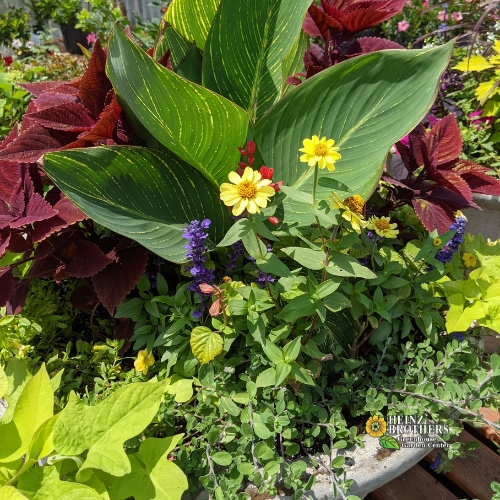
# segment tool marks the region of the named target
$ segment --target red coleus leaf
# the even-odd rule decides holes
[[[42,94],[30,103],[30,107],[27,109],[27,113],[44,110],[45,109],[54,107],[59,106],[66,103],[77,103],[78,99],[76,95],[65,94],[56,92],[47,92]]]
[[[82,285],[75,289],[71,295],[70,300],[73,306],[78,309],[84,311],[89,311],[93,310],[95,306],[99,303],[99,301],[95,292],[93,289],[86,285]]]
[[[7,315],[15,315],[19,313],[24,306],[29,289],[30,280],[14,278],[14,289],[5,305]]]
[[[451,114],[444,117],[427,132],[424,135],[423,140],[426,145],[430,155],[436,155],[437,163],[442,164],[457,159],[462,151],[462,141],[455,115]]]
[[[10,231],[6,230],[0,230],[0,259],[5,254],[9,246],[11,235]]]
[[[91,130],[96,121],[91,117],[86,109],[82,104],[73,102],[67,102],[60,105],[38,111],[34,113],[25,114],[25,117],[47,128],[71,132],[82,132]]]
[[[82,240],[77,243],[76,253],[71,261],[66,265],[64,270],[66,275],[79,278],[84,278],[93,276],[104,269],[109,264],[114,261],[112,259],[108,258],[96,244],[88,241]]]
[[[429,179],[436,181],[440,185],[456,193],[464,198],[469,202],[472,202],[472,190],[466,181],[459,174],[452,171],[446,171],[435,169],[429,169]]]
[[[67,227],[88,217],[75,205],[66,197],[62,197],[52,208],[57,211],[57,215],[53,217],[33,224],[34,230],[32,234],[32,242],[40,242],[55,232]]]
[[[173,69],[171,61],[171,50],[167,48],[167,51],[158,59],[158,63],[164,67],[170,70],[174,70]]]
[[[491,195],[496,196],[500,196],[500,181],[485,173],[479,172],[472,172],[470,173],[466,173],[462,175],[463,179],[468,183],[473,192],[478,193]]]
[[[82,79],[78,77],[66,82],[54,81],[45,82],[29,83],[19,84],[19,86],[36,97],[40,96],[43,92],[54,92],[73,95],[77,94],[81,80]]]
[[[0,228],[4,228],[8,225],[12,228],[18,228],[32,223],[38,221],[50,218],[58,213],[48,204],[40,194],[36,193],[31,179],[25,170],[23,176],[12,193],[8,205],[2,201],[0,203]]]
[[[9,133],[3,140],[0,144],[0,151],[4,149],[19,136],[19,127],[17,122],[13,127]]]
[[[119,351],[119,355],[123,356],[130,347],[132,343],[128,340],[130,340],[134,333],[135,323],[131,319],[127,318],[127,319],[121,321],[115,328],[113,334],[113,338],[119,340],[125,340],[124,344]]]
[[[412,204],[418,216],[427,230],[431,232],[437,228],[439,234],[449,231],[450,226],[453,224],[455,216],[454,211],[444,203],[437,201],[432,201],[416,197],[412,199]]]
[[[303,24],[303,27],[306,32],[312,36],[322,36],[325,40],[329,39],[332,33],[338,32],[343,30],[343,24],[327,13],[321,8],[312,3],[308,10],[308,14]],[[317,29],[312,28],[314,24]]]
[[[99,117],[99,119],[92,128],[92,129],[87,132],[82,133],[79,137],[79,139],[87,141],[101,141],[113,138],[114,132],[116,128],[122,109],[118,103],[118,101],[114,95],[110,103],[103,111]]]
[[[115,310],[118,305],[134,287],[138,282],[142,276],[146,268],[148,257],[148,253],[147,249],[141,246],[135,246],[122,250],[117,253],[118,261],[112,263],[107,266],[100,272],[92,277],[92,283],[99,299],[110,314],[113,315]]]
[[[405,48],[399,44],[390,40],[374,37],[363,37],[355,40],[350,46],[347,53],[348,57],[353,57],[361,54],[365,54],[374,52],[382,50],[394,49],[398,49],[405,50]]]
[[[61,262],[58,258],[51,254],[46,257],[39,260],[35,260],[29,271],[28,275],[29,279],[34,279],[40,277],[52,277],[56,270],[61,266]]]
[[[92,115],[97,118],[103,110],[108,92],[112,89],[112,85],[105,72],[106,64],[106,54],[98,39],[95,43],[89,63],[80,84],[79,96],[83,104]]]
[[[51,151],[59,150],[63,144],[52,135],[49,130],[40,125],[34,125],[25,130],[13,141],[4,149],[0,153],[0,158],[13,161],[29,163],[36,162],[42,154]]]
[[[0,267],[0,306],[4,306],[6,304],[14,290],[14,279],[12,269],[8,267]]]
[[[9,200],[11,195],[19,180],[21,173],[20,165],[15,162],[0,161],[0,200],[7,201]]]

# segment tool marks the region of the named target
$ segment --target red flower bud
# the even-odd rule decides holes
[[[256,149],[256,145],[254,141],[249,141],[247,144],[247,150],[248,154],[252,155],[255,151]]]
[[[266,179],[271,180],[273,176],[274,172],[274,170],[273,168],[269,168],[263,165],[260,169],[259,171],[263,179]]]
[[[253,156],[249,154],[248,155],[248,161],[249,165],[252,165],[255,160],[254,156]]]
[[[283,185],[283,181],[277,181],[279,182],[271,183],[271,187],[273,187],[275,191],[275,192],[279,192],[282,185]]]
[[[247,156],[247,151],[244,151],[246,150],[240,147],[237,148],[241,155],[243,156]]]
[[[272,224],[276,226],[281,222],[280,219],[275,216],[272,216],[268,218],[268,221]]]

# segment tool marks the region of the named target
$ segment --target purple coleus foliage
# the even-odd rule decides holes
[[[428,231],[437,229],[439,233],[444,233],[454,224],[456,211],[468,208],[480,209],[473,200],[473,193],[500,195],[500,181],[490,175],[490,169],[459,157],[462,151],[462,141],[456,119],[454,115],[447,115],[428,130],[420,125],[409,134],[407,146],[400,141],[395,145],[399,154],[393,157],[390,168],[383,176],[383,180],[387,182],[392,193],[392,208],[405,204],[411,205]]]
[[[321,46],[311,42],[310,48],[304,55],[305,73],[299,73],[286,79],[288,84],[297,85],[301,83],[300,77],[309,78],[315,74],[344,60],[367,53],[387,49],[404,49],[404,47],[392,41],[381,38],[368,36],[360,37],[361,32],[365,31],[396,15],[404,6],[406,0],[364,0],[355,2],[351,0],[321,0],[321,5],[311,4],[303,24],[303,30],[311,36],[318,38],[321,42]]]

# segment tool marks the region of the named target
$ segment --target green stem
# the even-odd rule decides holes
[[[319,169],[317,165],[314,168],[314,172],[313,187],[312,192],[313,206],[316,206],[316,189],[317,185],[318,173]]]

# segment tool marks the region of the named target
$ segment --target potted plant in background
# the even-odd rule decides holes
[[[62,33],[65,46],[67,51],[72,54],[80,54],[82,53],[78,45],[79,44],[86,48],[89,46],[86,35],[81,29],[74,27],[78,21],[77,16],[81,9],[81,2],[78,0],[69,0],[62,2],[54,1],[54,9],[52,13],[52,18],[60,27]]]

